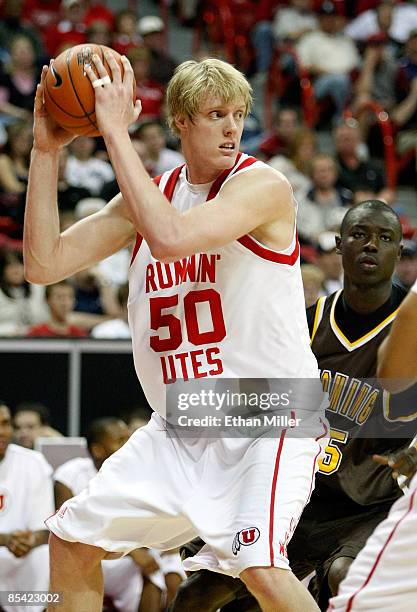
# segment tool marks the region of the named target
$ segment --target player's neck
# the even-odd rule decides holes
[[[344,282],[343,297],[345,302],[351,309],[360,314],[367,314],[375,311],[388,301],[392,290],[392,283],[385,281],[380,284],[371,286],[367,285],[357,285],[345,277]]]
[[[194,163],[187,163],[187,170],[186,168],[187,176],[187,180],[190,184],[195,185],[206,184],[214,182],[221,172],[217,169],[214,169],[198,165]]]

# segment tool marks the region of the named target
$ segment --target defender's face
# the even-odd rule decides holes
[[[233,167],[239,150],[241,137],[244,125],[245,111],[245,106],[242,99],[227,104],[216,97],[209,97],[203,104],[201,109],[193,120],[185,118],[180,128],[184,149],[190,150],[196,162],[214,168],[218,171]]]
[[[342,252],[343,267],[346,275],[354,282],[358,284],[375,284],[389,280],[392,276],[396,264],[399,259],[401,251],[400,243],[401,237],[399,230],[392,215],[384,211],[359,210],[351,216],[339,244]]]

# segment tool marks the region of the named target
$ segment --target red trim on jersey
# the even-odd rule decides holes
[[[382,556],[400,524],[407,516],[411,512],[413,508],[414,499],[417,492],[416,489],[411,496],[409,505],[408,509],[404,515],[399,519],[391,531],[385,543],[377,556],[373,566],[370,571],[365,581],[361,587],[354,593],[348,601],[347,605],[346,612],[349,612],[352,608],[354,599],[363,588],[368,584],[372,577],[382,557]]]
[[[136,239],[130,263],[131,267],[139,250],[142,242],[143,241],[143,237],[138,233],[136,235]],[[162,174],[152,179],[155,184],[159,187],[160,182],[162,178]]]
[[[179,176],[184,165],[184,164],[174,169],[168,179],[163,192],[167,199],[171,202],[175,189],[176,184]]]
[[[258,256],[262,258],[273,262],[292,266],[298,259],[300,251],[300,247],[297,235],[296,242],[293,252],[290,254],[279,253],[269,249],[261,245],[249,235],[246,235],[238,239],[238,242]]]
[[[272,568],[274,565],[274,550],[273,546],[274,528],[274,515],[275,505],[276,489],[279,469],[279,465],[285,436],[287,430],[285,428],[281,434],[278,448],[276,458],[271,491],[270,506],[269,529],[269,541],[270,557],[270,561]]]
[[[239,167],[240,160],[243,154],[239,152],[236,158],[235,163],[232,168],[224,170],[217,178],[214,182],[211,187],[206,201],[209,201],[215,197],[218,193],[221,187],[227,178],[232,174],[244,168],[249,166],[258,161],[255,157],[250,157],[243,161]]]

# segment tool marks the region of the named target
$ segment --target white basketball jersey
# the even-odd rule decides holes
[[[299,259],[299,245],[295,230],[291,246],[280,253],[265,247],[249,235],[209,252],[195,254],[173,263],[162,263],[153,257],[145,240],[138,236],[133,254],[129,280],[129,317],[132,333],[134,362],[138,377],[151,407],[165,416],[165,385],[176,379],[190,379],[216,377],[237,378],[307,378],[319,376],[317,364],[310,348]],[[223,172],[213,183],[196,186],[187,182],[185,165],[165,173],[157,181],[160,189],[178,210],[184,212],[215,197],[225,183],[240,173],[265,166],[261,161],[240,153],[233,168]]]

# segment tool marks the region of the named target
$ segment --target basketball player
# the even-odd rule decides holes
[[[111,598],[116,608],[125,612],[136,612],[141,609],[150,612],[159,612],[161,607],[161,595],[165,585],[164,577],[154,556],[145,549],[137,549],[121,559],[103,562],[104,593]],[[122,421],[115,418],[101,418],[91,422],[87,436],[87,441],[90,457],[78,457],[70,460],[58,467],[54,474],[55,503],[57,510],[66,501],[83,490],[97,473],[104,461],[125,444],[129,437],[128,426]]]
[[[398,486],[391,477],[390,470],[372,461],[373,452],[387,454],[407,444],[409,440],[399,439],[393,422],[391,438],[379,438],[365,438],[365,432],[377,426],[376,435],[391,429],[387,419],[410,417],[398,412],[397,404],[402,406],[402,402],[388,399],[377,384],[369,385],[376,374],[378,348],[388,332],[406,292],[392,283],[392,276],[401,252],[402,231],[398,217],[392,209],[381,201],[370,200],[349,209],[342,222],[340,235],[337,239],[337,249],[342,258],[344,273],[344,289],[321,299],[307,311],[313,351],[318,360],[323,382],[330,392],[330,405],[326,415],[334,433],[316,479],[316,487],[296,529],[288,548],[290,564],[298,578],[303,579],[315,570],[316,574],[311,586],[321,609],[327,609],[329,595],[335,593],[348,568],[378,523],[385,518],[394,500],[402,494]],[[202,590],[210,594],[201,605],[202,610],[211,612],[232,599],[234,593],[243,598],[242,588],[238,583],[205,575],[192,575],[180,588],[173,610],[192,608]],[[356,393],[349,392],[354,384]]]
[[[345,580],[341,583],[337,596],[331,599],[329,610],[340,612],[367,610],[377,610],[381,612],[408,612],[415,608],[417,597],[417,475],[415,474],[417,467],[415,447],[407,451],[385,460],[390,467],[412,479],[407,493],[395,502],[390,511],[388,516],[376,529],[350,568]],[[378,374],[383,385],[393,391],[403,390],[417,381],[417,280],[401,306],[390,333],[380,348],[378,356]]]
[[[59,150],[71,137],[49,120],[43,104],[44,68],[35,103],[34,144],[29,178],[24,245],[26,273],[30,281],[49,284],[87,267],[136,241],[130,273],[129,313],[135,365],[141,384],[154,411],[150,424],[136,432],[122,448],[108,459],[83,493],[65,503],[47,523],[51,533],[51,588],[66,594],[62,610],[99,611],[102,603],[101,561],[109,555],[124,553],[141,546],[163,550],[174,548],[201,534],[207,544],[195,557],[187,560],[186,570],[208,569],[241,578],[266,612],[317,610],[314,600],[289,570],[285,547],[311,493],[316,465],[327,429],[321,409],[310,415],[315,424],[312,437],[295,437],[284,428],[278,437],[195,439],[166,434],[165,384],[174,378],[188,379],[226,377],[310,378],[320,386],[317,364],[309,346],[295,225],[295,208],[290,185],[282,175],[238,150],[245,117],[251,105],[251,91],[246,79],[230,65],[215,59],[180,64],[167,90],[168,122],[180,137],[186,165],[164,174],[157,183],[150,180],[131,143],[127,127],[140,115],[140,101],[134,106],[131,98],[133,75],[129,62],[124,58],[124,77],[112,55],[108,56],[112,82],[98,57],[93,58],[100,78],[86,65],[96,96],[96,117],[122,192],[101,211],[86,218],[60,235],[56,202],[56,180]]]
[[[0,590],[4,596],[6,591],[46,591],[48,586],[48,533],[44,525],[44,518],[53,512],[53,504],[52,469],[40,453],[12,444],[13,430],[10,409],[0,400]],[[5,612],[26,612],[28,607],[15,601],[8,604],[2,598],[1,605]],[[30,609],[36,612],[43,612],[45,605],[35,603]]]

